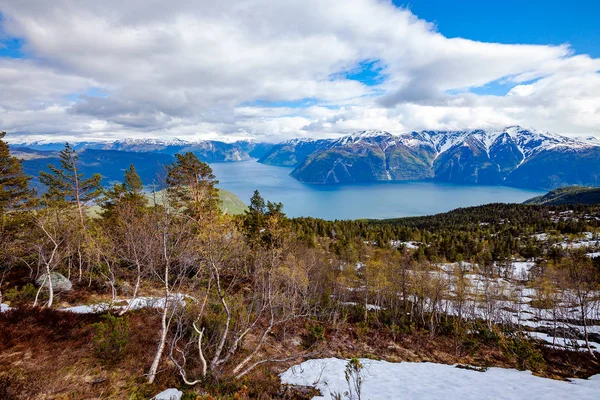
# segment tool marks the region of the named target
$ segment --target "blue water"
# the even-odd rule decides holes
[[[284,203],[284,213],[291,217],[309,216],[327,219],[388,218],[427,215],[448,211],[457,208],[498,202],[519,203],[545,192],[498,186],[475,186],[433,182],[383,182],[334,185],[311,185],[300,182],[289,176],[292,168],[263,165],[253,160],[243,162],[215,163],[211,165],[221,188],[231,191],[247,203],[256,188],[266,200]]]

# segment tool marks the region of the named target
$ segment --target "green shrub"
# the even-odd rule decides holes
[[[307,330],[308,329],[310,334],[314,340],[316,342],[325,340],[325,328],[322,324],[316,323],[317,324],[312,324],[307,326]]]
[[[93,325],[95,330],[94,341],[95,351],[98,358],[108,363],[113,363],[122,359],[127,347],[129,339],[129,324],[126,317],[116,317],[111,314],[107,314],[103,316],[104,321],[97,323]]]
[[[6,291],[5,292],[3,297],[8,301],[12,302],[17,301],[15,302],[34,301],[37,291],[37,290],[33,284],[29,283],[24,286],[20,288],[14,287]]]
[[[493,325],[491,329],[486,325],[480,325],[479,327],[475,327],[477,334],[477,338],[483,343],[489,345],[495,345],[501,342],[503,337],[502,333],[498,328]]]
[[[302,336],[302,344],[305,348],[309,348],[313,346],[317,342],[325,340],[325,328],[322,324],[318,323],[313,323],[307,322],[305,326],[307,333]]]
[[[509,355],[513,355],[516,359],[519,368],[523,370],[528,369],[535,372],[544,370],[546,365],[543,355],[536,346],[535,343],[519,334],[510,338],[507,341],[505,345],[505,350]]]
[[[466,337],[461,343],[463,351],[471,356],[472,356],[478,352],[480,346],[479,342],[476,338],[470,337]]]
[[[363,321],[362,321],[357,324],[356,325],[356,329],[355,331],[358,337],[358,338],[362,340],[367,338],[369,336],[370,330],[369,325]]]

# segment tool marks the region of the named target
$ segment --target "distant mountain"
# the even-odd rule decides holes
[[[271,165],[286,166],[295,166],[302,162],[310,155],[318,151],[323,151],[327,149],[332,145],[334,141],[329,139],[318,140],[310,139],[292,139],[275,145],[268,149],[259,160],[260,163]]]
[[[207,162],[229,162],[242,161],[261,157],[274,145],[247,140],[230,143],[209,140],[189,141],[178,139],[165,140],[157,139],[125,139],[116,141],[94,142],[81,142],[71,143],[72,147],[78,151],[89,150],[108,150],[141,153],[154,153],[172,155],[179,153],[192,152],[201,160]],[[11,145],[11,148],[26,148],[39,151],[60,151],[64,146],[63,142],[26,142]]]
[[[80,171],[88,177],[95,173],[100,173],[102,177],[102,184],[106,187],[114,183],[123,181],[125,170],[133,163],[144,185],[148,185],[161,181],[161,174],[164,174],[164,166],[173,162],[176,157],[166,154],[154,153],[134,152],[119,150],[98,150],[89,148],[78,152],[80,160]],[[11,149],[11,153],[23,160],[23,168],[26,174],[33,177],[32,184],[39,192],[45,191],[38,179],[39,171],[48,171],[48,164],[59,166],[60,161],[58,155],[58,151],[38,150],[17,147]],[[242,214],[247,208],[246,204],[234,194],[224,189],[219,189],[222,211],[229,214]],[[97,212],[99,208],[95,208],[93,212]]]
[[[556,189],[551,191],[545,195],[532,198],[523,203],[525,204],[548,205],[577,204],[600,204],[600,188],[596,188],[575,186]]]
[[[104,150],[86,149],[78,152],[81,164],[80,169],[87,177],[99,172],[103,178],[103,185],[106,186],[123,180],[124,172],[130,164],[134,165],[144,184],[151,184],[159,179],[165,165],[172,163],[175,159],[173,155],[154,153],[143,153],[115,150]],[[10,151],[18,157],[23,159],[23,169],[26,174],[34,177],[32,184],[39,189],[39,182],[37,178],[40,171],[48,171],[48,164],[59,166],[60,162],[58,152],[54,151],[42,151],[23,148],[15,148]]]
[[[505,185],[521,187],[550,189],[569,185],[600,186],[600,141],[577,139],[539,131],[525,129],[517,126],[498,130],[442,131],[424,131],[395,135],[382,131],[362,131],[338,139],[286,141],[275,146],[259,160],[267,164],[296,166],[291,175],[301,181],[309,183],[331,184],[349,182],[417,180],[430,179],[439,181],[468,184]]]

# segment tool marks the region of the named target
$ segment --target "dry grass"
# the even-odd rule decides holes
[[[20,309],[5,313],[0,316],[0,399],[84,399],[107,398],[129,398],[130,394],[139,391],[142,396],[170,384],[179,384],[172,374],[161,374],[154,387],[145,387],[143,373],[151,361],[155,345],[155,329],[147,329],[158,324],[157,315],[149,310],[130,314],[130,340],[123,359],[117,364],[107,367],[96,358],[93,345],[94,330],[92,324],[100,321],[100,317],[95,315],[82,315],[38,309]]]
[[[94,330],[92,325],[102,319],[97,315],[83,315],[39,309],[18,309],[0,315],[0,398],[4,400],[23,399],[146,399],[168,387],[181,387],[181,381],[166,359],[154,385],[145,384],[144,373],[152,361],[158,336],[159,316],[155,310],[140,310],[128,314],[130,335],[128,347],[122,359],[111,365],[104,364],[95,354],[93,340]],[[382,358],[391,361],[429,362],[486,366],[515,367],[515,360],[507,356],[499,346],[480,345],[476,352],[456,357],[454,338],[442,335],[432,338],[425,332],[420,331],[394,336],[386,329],[369,328],[368,332],[355,324],[344,323],[336,326],[326,325],[322,356]],[[258,369],[242,381],[224,380],[209,380],[195,388],[199,395],[209,394],[216,398],[277,398],[302,399],[309,395],[288,390],[281,392],[278,374],[296,362],[285,364],[275,364]],[[559,352],[544,348],[543,353],[547,363],[546,375],[553,378],[586,377],[600,372],[600,367],[585,354]],[[290,343],[300,343],[307,334],[306,321],[297,321],[293,326],[275,331],[264,351],[264,355],[282,354]],[[246,348],[251,350],[253,338],[249,338]]]

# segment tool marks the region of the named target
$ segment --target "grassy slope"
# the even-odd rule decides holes
[[[228,214],[235,215],[243,214],[247,209],[247,205],[237,196],[231,192],[223,189],[219,189],[219,197],[221,201],[221,208],[223,212]]]
[[[571,186],[569,187],[565,187],[553,190],[542,196],[535,197],[526,201],[525,204],[548,205],[575,204],[600,204],[600,188],[596,188],[576,186]]]
[[[232,215],[238,215],[242,214],[247,210],[247,206],[241,199],[231,192],[224,189],[219,189],[219,197],[221,201],[221,209],[224,213]],[[93,218],[99,214],[100,210],[99,206],[95,205],[88,209],[88,215]],[[162,190],[157,193],[157,203],[160,203],[160,198],[162,198]],[[147,196],[152,204],[152,194],[148,193]]]

